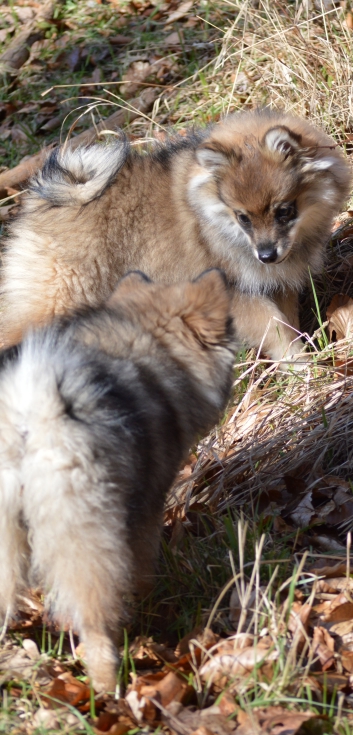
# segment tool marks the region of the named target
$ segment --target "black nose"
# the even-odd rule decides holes
[[[271,245],[261,246],[257,248],[259,260],[264,263],[274,263],[277,259],[277,250],[275,246]]]

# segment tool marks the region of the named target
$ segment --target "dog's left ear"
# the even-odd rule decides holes
[[[186,284],[184,309],[182,317],[184,321],[200,342],[206,346],[216,345],[231,334],[231,326],[232,322],[230,310],[231,304],[231,297],[224,273],[217,269],[212,269],[201,275],[196,281]]]
[[[283,161],[295,154],[299,150],[301,141],[301,136],[294,133],[285,126],[277,126],[268,130],[265,135],[262,142],[263,147],[271,156],[273,158],[279,161]]]
[[[153,282],[141,271],[131,271],[121,278],[113,292],[107,301],[105,306],[113,307],[120,299],[133,292],[135,292],[147,286]]]

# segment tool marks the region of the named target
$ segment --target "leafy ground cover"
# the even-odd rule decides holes
[[[0,733],[126,733],[163,731],[180,735],[240,735],[324,733],[349,734],[353,727],[353,596],[351,534],[353,510],[352,325],[353,214],[350,203],[334,224],[326,270],[302,299],[302,328],[308,336],[311,359],[305,372],[284,374],[252,352],[239,355],[235,371],[234,398],[221,424],[191,454],[168,500],[159,571],[152,595],[132,607],[132,623],[124,632],[116,697],[94,695],[85,676],[84,654],[73,631],[60,631],[46,618],[41,591],[33,589],[20,599],[20,616],[2,632],[0,654]],[[353,17],[348,3],[253,0],[183,1],[130,0],[42,2],[19,0],[1,5],[0,30],[0,72],[4,80],[0,94],[1,220],[5,223],[18,209],[27,177],[43,159],[40,152],[68,136],[94,135],[108,125],[112,133],[121,124],[134,145],[145,146],[163,138],[172,126],[182,134],[186,128],[216,120],[226,112],[261,104],[281,106],[321,124],[351,156],[353,135],[351,66],[352,62]]]

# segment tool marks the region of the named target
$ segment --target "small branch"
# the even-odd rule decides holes
[[[75,148],[80,145],[87,145],[94,142],[97,138],[97,132],[99,133],[106,129],[115,130],[139,116],[150,111],[159,92],[157,88],[147,88],[136,98],[129,101],[128,106],[135,109],[119,109],[103,121],[74,137],[70,141],[71,148]],[[40,152],[26,158],[15,167],[0,173],[0,197],[6,196],[8,187],[16,188],[24,184],[43,164],[48,154],[52,150],[53,145],[43,148]]]

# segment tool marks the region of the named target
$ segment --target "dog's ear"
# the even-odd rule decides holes
[[[339,159],[338,159],[332,155],[327,155],[327,156],[306,161],[301,169],[303,173],[313,173],[315,174],[322,171],[324,172],[336,168],[339,164]]]
[[[182,316],[184,322],[202,344],[210,346],[220,343],[225,338],[231,335],[231,329],[232,321],[230,312],[231,302],[231,296],[223,272],[217,269],[212,269],[204,273],[193,282],[185,285],[185,299],[184,312]]]
[[[301,136],[294,133],[285,126],[277,126],[268,130],[263,138],[262,145],[266,152],[273,158],[279,161],[283,161],[292,156],[299,150],[301,141]]]
[[[219,140],[207,140],[196,148],[196,159],[199,165],[211,172],[215,173],[226,166],[228,166],[235,161],[239,161],[241,158],[241,152],[237,150],[233,144],[228,145],[223,140],[222,144]]]
[[[201,146],[196,150],[196,157],[198,162],[202,167],[212,171],[214,171],[228,164],[228,158],[224,150],[215,144],[209,143]]]
[[[131,271],[121,278],[113,292],[107,301],[105,306],[112,307],[122,298],[129,294],[134,293],[139,290],[144,289],[149,286],[152,282],[145,274],[140,271]]]

